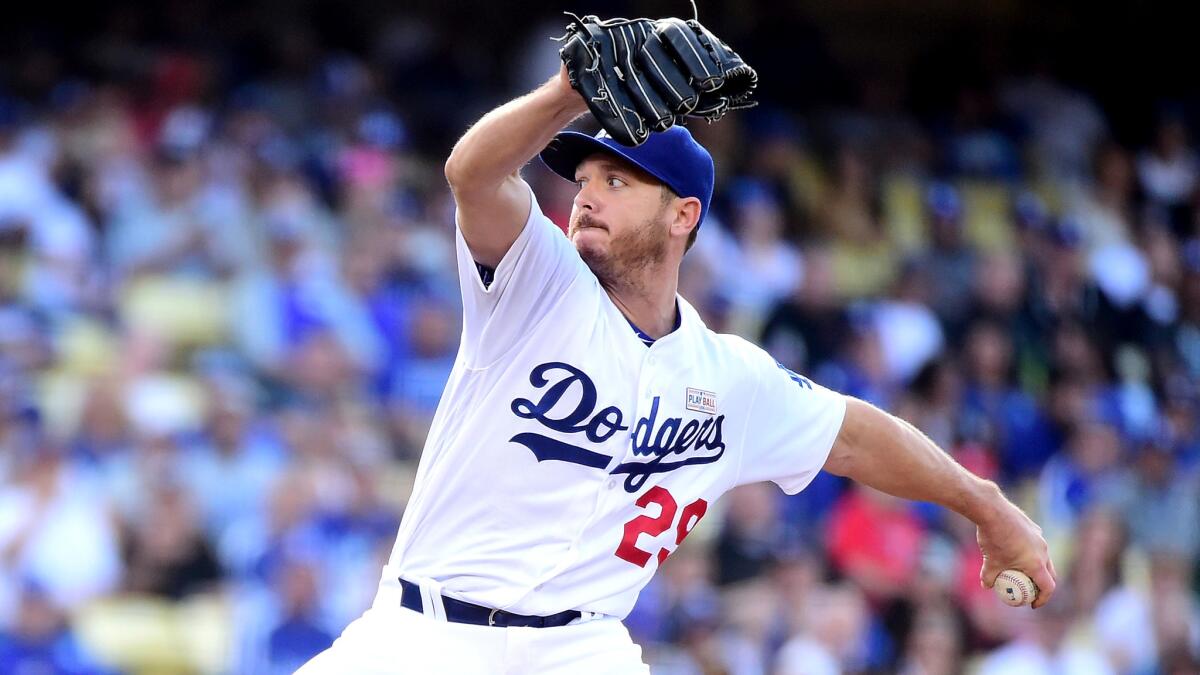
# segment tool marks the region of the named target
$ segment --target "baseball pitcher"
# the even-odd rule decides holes
[[[796,494],[823,469],[894,495],[942,504],[975,522],[985,559],[980,581],[989,587],[1004,569],[1024,570],[1040,588],[1035,607],[1050,600],[1056,579],[1040,529],[994,485],[967,472],[913,426],[866,403],[841,395],[785,368],[760,348],[738,337],[713,333],[677,290],[680,263],[707,217],[714,180],[713,159],[680,123],[690,116],[711,119],[750,104],[757,77],[735,52],[694,20],[599,20],[592,16],[575,19],[563,41],[561,72],[537,89],[486,114],[456,144],[444,168],[455,198],[457,258],[464,312],[461,347],[427,439],[413,491],[373,605],[326,650],[299,670],[306,675],[330,673],[648,673],[622,621],[655,571],[728,489],[767,479]],[[544,214],[519,170],[535,156],[577,188],[566,237]],[[605,128],[595,136],[561,130],[589,110]]]

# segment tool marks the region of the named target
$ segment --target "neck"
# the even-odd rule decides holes
[[[601,284],[621,313],[651,338],[657,339],[671,332],[675,326],[676,314],[675,298],[678,286],[678,267],[668,271],[666,265],[655,265],[625,281],[613,285]]]

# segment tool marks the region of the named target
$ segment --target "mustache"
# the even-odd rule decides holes
[[[584,213],[580,215],[575,224],[575,230],[586,227],[599,227],[607,230],[611,230],[607,224],[593,217],[589,214]]]

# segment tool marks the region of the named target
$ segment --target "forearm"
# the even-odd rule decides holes
[[[585,102],[567,83],[560,73],[537,89],[488,113],[469,129],[455,146],[445,166],[446,177],[455,189],[492,189],[517,172],[526,163],[544,148],[557,133],[587,110]]]
[[[847,397],[847,408],[843,425],[825,466],[826,470],[899,497],[936,503],[956,511],[977,525],[977,536],[984,562],[980,572],[981,584],[990,587],[1004,569],[1020,570],[1029,575],[1040,589],[1034,607],[1043,606],[1054,593],[1056,582],[1054,569],[1041,529],[1018,508],[1007,500],[995,484],[971,474],[912,425],[859,400]]]
[[[981,523],[991,518],[1007,503],[996,485],[969,472],[911,424],[861,401],[848,397],[845,421],[825,466],[830,472],[848,477],[858,482],[894,496],[939,504],[957,512],[976,523]]]

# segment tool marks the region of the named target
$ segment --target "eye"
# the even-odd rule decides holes
[[[609,187],[622,187],[627,186],[627,183],[622,179],[616,176],[609,176],[607,179],[607,183]]]
[[[586,179],[582,178],[576,178],[574,181],[577,187],[582,189],[586,181]]]

